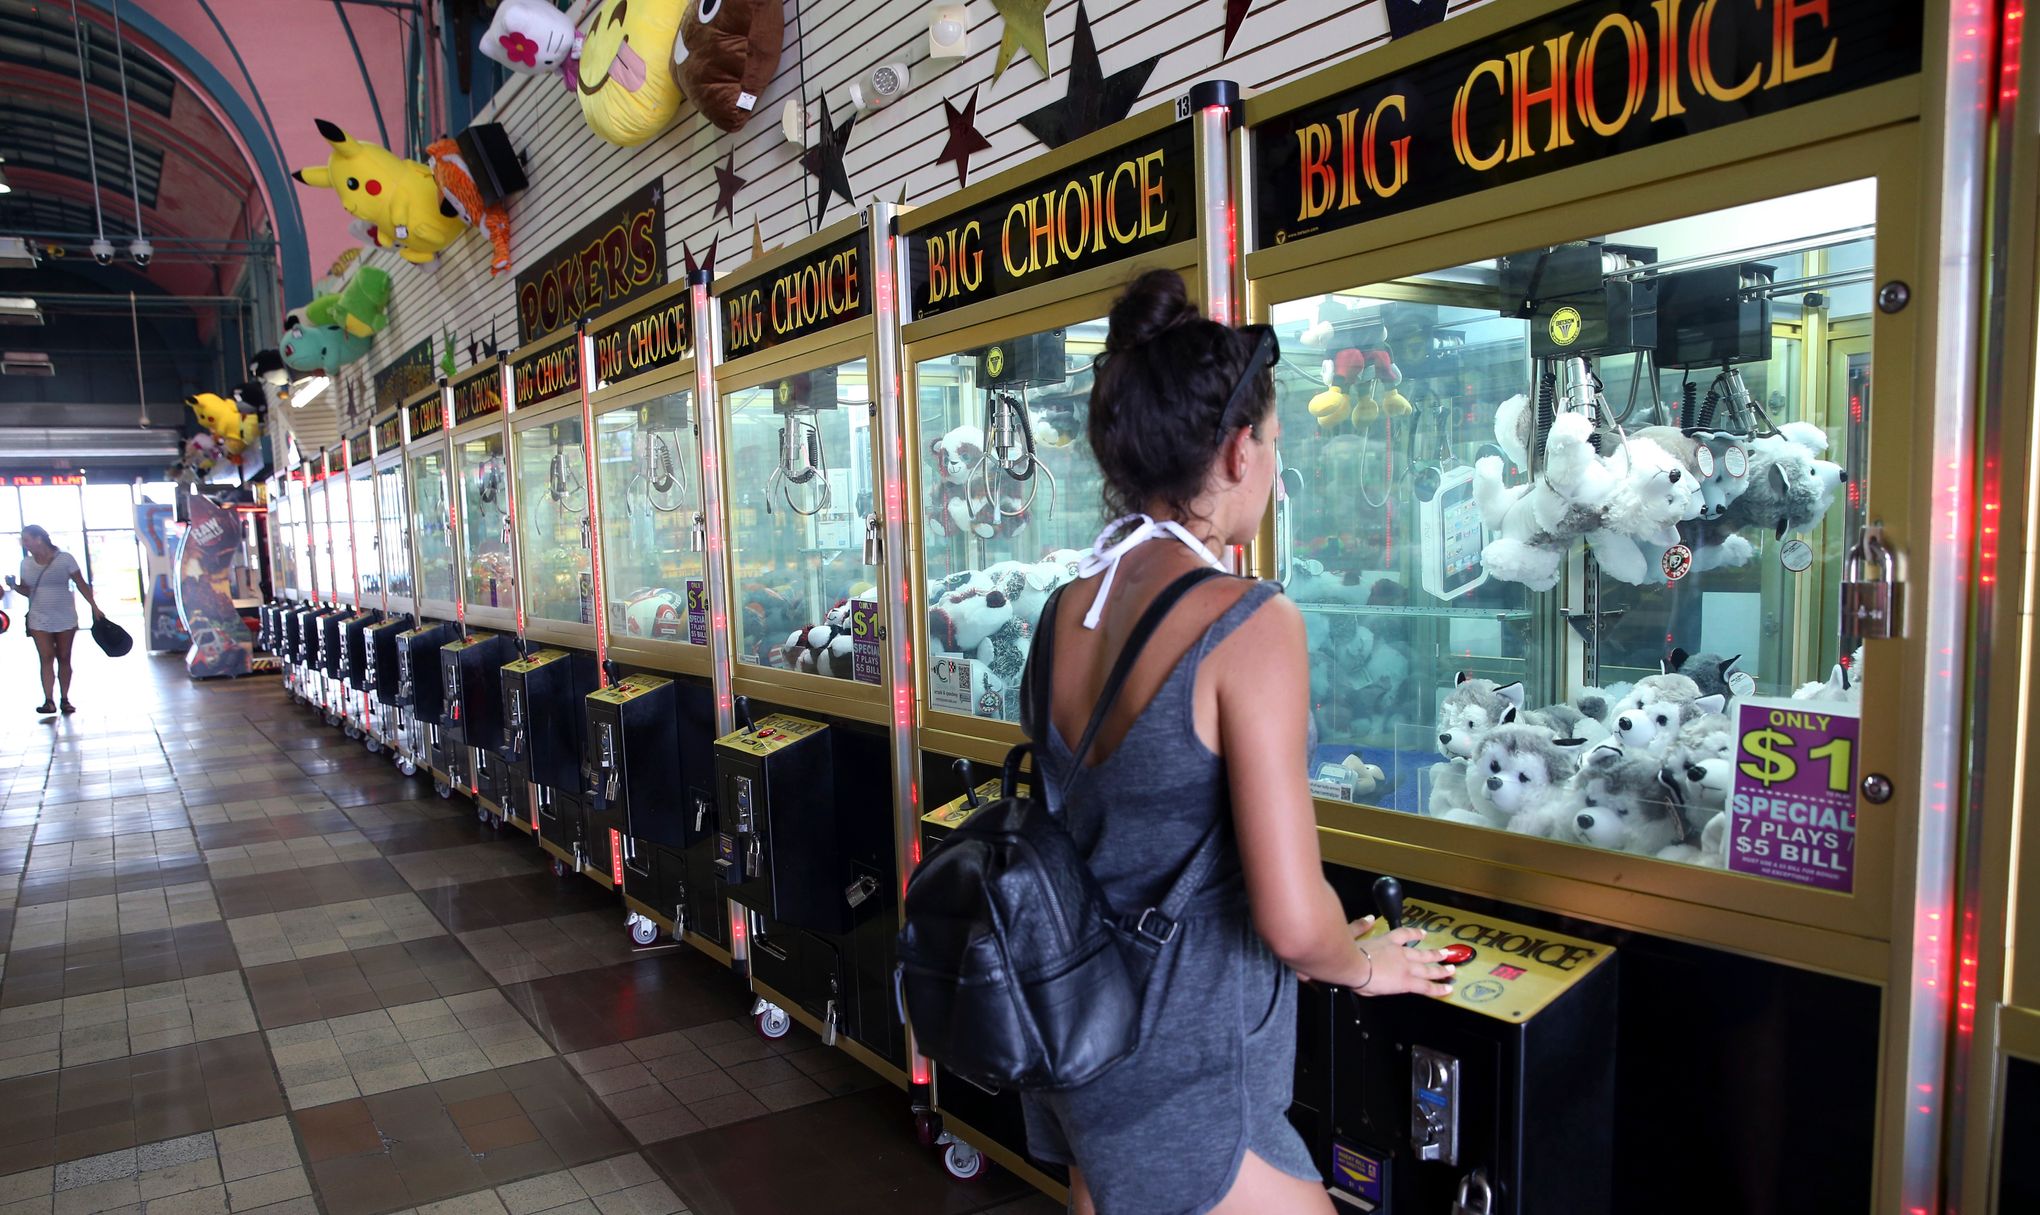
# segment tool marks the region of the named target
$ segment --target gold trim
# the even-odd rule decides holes
[[[691,356],[641,376],[593,390],[589,394],[591,411],[597,418],[618,409],[669,396],[682,391],[693,393],[697,361],[695,356]]]
[[[581,331],[589,334],[623,319],[661,306],[673,298],[686,296],[691,285],[683,272],[682,276],[650,292],[627,301],[587,321]],[[556,337],[557,332],[540,342]],[[690,352],[695,348],[690,341]]]
[[[909,1078],[903,1070],[878,1056],[869,1049],[848,1036],[839,1032],[835,1048],[841,1050],[903,1091],[910,1090]],[[791,1017],[819,1036],[826,1032],[822,1022],[754,975],[751,982],[753,992],[787,1013]]]
[[[581,875],[594,881],[604,889],[614,891],[615,887],[614,879],[610,873],[590,864],[584,862],[580,868]]]
[[[626,893],[621,896],[621,900],[626,908],[655,923],[659,928],[670,936],[674,933],[675,925],[671,919],[630,894]]]
[[[698,933],[688,930],[681,935],[681,940],[715,961],[726,967],[734,966],[734,960],[730,951]]]
[[[612,634],[609,642],[608,655],[611,660],[624,667],[638,667],[654,671],[708,678],[710,661],[707,647],[679,641],[655,641]]]
[[[882,726],[891,724],[885,705],[885,686],[865,684],[776,668],[754,666],[741,662],[735,664],[732,681],[735,694],[749,696],[780,706]],[[834,695],[829,690],[838,687],[857,690],[854,696]]]
[[[715,280],[710,289],[711,309],[717,326],[716,347],[721,350],[720,326],[724,317],[719,305],[729,289],[767,278],[778,269],[800,262],[805,256],[858,233],[866,235],[862,248],[868,267],[864,290],[872,296],[865,315],[747,354],[725,358],[715,366],[719,392],[730,391],[727,372],[746,377],[754,368],[805,357],[834,345],[854,341],[869,345],[876,339],[875,298],[881,278],[890,278],[891,267],[881,267],[882,247],[879,235],[870,231],[862,210],[808,237],[770,253],[766,258],[750,261]]]
[[[904,347],[942,342],[949,334],[1024,318],[1034,327],[1001,336],[1016,336],[1055,327],[1053,322],[1036,322],[1038,316],[1071,301],[1104,298],[1106,306],[1084,320],[1103,317],[1114,299],[1140,271],[1152,268],[1176,269],[1183,274],[1192,302],[1202,303],[1196,283],[1200,250],[1195,238],[1143,254],[1134,255],[1061,278],[1039,283],[901,325]],[[972,341],[958,349],[985,343]]]
[[[570,852],[538,833],[535,837],[541,849],[556,859],[572,867],[579,868]]]
[[[596,649],[596,630],[594,625],[558,621],[532,616],[527,609],[524,634],[529,639],[591,653]]]
[[[1026,1157],[945,1111],[938,1101],[934,1108],[941,1116],[944,1129],[1029,1184],[1055,1202],[1067,1204],[1069,1200],[1068,1188],[1037,1169]]]

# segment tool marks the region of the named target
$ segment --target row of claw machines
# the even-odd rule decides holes
[[[994,1161],[1059,1196],[1067,1173],[1028,1154],[1018,1102],[919,1058],[893,992],[904,879],[980,803],[1019,732],[1015,694],[1041,608],[1106,522],[1085,426],[1110,303],[1136,269],[1175,268],[1208,316],[1271,326],[1280,344],[1272,434],[1283,469],[1263,530],[1233,566],[1282,584],[1306,621],[1313,737],[1300,741],[1331,879],[1349,905],[1464,952],[1449,1000],[1376,999],[1305,985],[1292,1118],[1343,1208],[1402,1213],[1940,1211],[1963,1118],[1950,1084],[1969,949],[1957,926],[1966,758],[1975,421],[1981,133],[1996,109],[1999,26],[1920,0],[1519,2],[1485,7],[1254,97],[1216,82],[916,210],[880,204],[722,277],[697,276],[441,385],[286,479],[275,496],[289,599],[268,616],[297,695],[494,818],[531,832],[559,866],[617,889],[638,940],[669,933],[750,976],[761,1033],[802,1023],[895,1083],[958,1177]],[[1273,992],[1214,992],[1214,1014],[1264,1032]]]

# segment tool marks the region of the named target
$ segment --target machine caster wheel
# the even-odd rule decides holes
[[[941,1135],[942,1123],[940,1116],[931,1110],[925,1108],[913,1110],[915,1139],[921,1146],[931,1147],[936,1145]]]
[[[369,754],[380,754],[383,749],[383,744],[378,740],[372,737],[368,737],[363,739],[365,748]]]
[[[434,785],[434,790],[441,799],[450,799],[452,796],[452,788],[450,784],[435,780]]]
[[[768,1004],[755,1015],[755,1024],[760,1035],[767,1040],[778,1040],[783,1038],[791,1031],[792,1021],[789,1013],[775,1005]]]
[[[554,857],[551,864],[552,872],[556,878],[563,878],[569,875],[569,871],[566,863],[557,857]]]
[[[629,936],[634,945],[642,947],[652,945],[657,939],[659,930],[657,924],[649,918],[633,913],[628,923]]]
[[[496,822],[486,807],[483,806],[478,803],[476,809],[478,821],[486,825],[494,827]]]
[[[972,1181],[983,1173],[985,1166],[984,1156],[977,1150],[960,1140],[949,1144],[943,1154],[943,1166],[951,1177],[960,1181]]]
[[[347,723],[342,726],[343,736],[351,740],[357,740],[362,739],[363,733],[358,727],[351,723]]]
[[[405,758],[399,758],[395,763],[402,775],[409,777],[415,776],[418,769],[415,761]]]

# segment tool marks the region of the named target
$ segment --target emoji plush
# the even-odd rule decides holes
[[[696,108],[721,130],[735,132],[749,119],[759,97],[775,74],[782,48],[783,18],[780,0],[687,0],[673,71],[681,91]]]
[[[510,228],[507,210],[504,206],[486,204],[471,172],[463,158],[456,140],[449,138],[436,141],[426,147],[433,177],[444,198],[452,203],[463,222],[471,225],[479,221],[484,225],[492,245],[493,253],[490,270],[492,276],[510,269]]]
[[[682,95],[672,67],[679,38],[683,0],[603,0],[585,37],[576,73],[576,86],[585,121],[598,136],[611,143],[627,147],[642,144],[657,136],[678,117]]]
[[[564,83],[571,89],[574,82],[572,73],[584,41],[568,17],[547,0],[500,0],[480,44],[481,53],[512,71],[527,74],[560,72]]]
[[[353,139],[333,123],[317,119],[318,130],[333,148],[327,165],[296,170],[292,175],[305,184],[334,189],[347,213],[369,224],[377,246],[393,249],[412,263],[429,263],[467,229],[456,208],[442,194],[429,166],[399,157],[378,146]]]

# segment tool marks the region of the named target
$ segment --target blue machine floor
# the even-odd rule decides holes
[[[556,878],[530,839],[482,826],[465,800],[443,801],[287,699],[273,675],[194,685],[176,658],[105,659],[80,638],[75,717],[38,720],[30,646],[11,632],[0,643],[0,987],[0,1215],[302,1215],[368,1215],[417,1209],[436,1215],[746,1215],[919,1212],[1045,1215],[1060,1209],[994,1168],[971,1184],[951,1181],[933,1151],[917,1145],[904,1096],[802,1029],[771,1043],[754,1033],[741,981],[688,948],[631,949],[616,899],[581,877]]]

